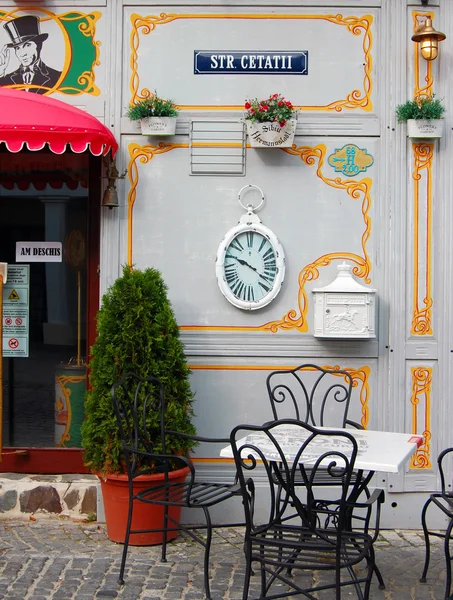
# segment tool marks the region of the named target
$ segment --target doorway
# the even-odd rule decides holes
[[[86,385],[86,366],[87,348],[92,341],[94,313],[98,305],[97,269],[99,254],[99,201],[91,202],[90,180],[100,177],[100,160],[90,155],[55,155],[45,151],[0,155],[0,171],[2,175],[0,186],[0,261],[8,263],[12,277],[6,283],[3,298],[3,446],[13,448],[80,448],[80,429]],[[48,464],[41,472],[54,472]],[[99,194],[99,182],[95,182],[95,193]]]

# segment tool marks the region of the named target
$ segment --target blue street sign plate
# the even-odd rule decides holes
[[[232,75],[249,74],[288,75],[308,75],[308,51],[242,51],[194,50],[194,74],[228,74]]]

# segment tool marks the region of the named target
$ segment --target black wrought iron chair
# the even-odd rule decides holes
[[[347,371],[336,369],[328,369],[312,364],[303,364],[295,368],[287,370],[276,370],[268,375],[266,383],[274,419],[293,418],[315,426],[324,426],[345,428],[349,426],[362,429],[362,425],[348,418],[353,386],[353,379]]]
[[[246,520],[245,545],[246,567],[243,600],[248,600],[251,576],[254,563],[258,563],[261,577],[260,600],[300,595],[314,600],[316,592],[333,588],[337,600],[341,599],[341,590],[346,586],[353,586],[359,600],[368,600],[372,576],[375,568],[374,536],[367,531],[371,525],[368,521],[358,529],[353,528],[350,513],[358,508],[376,504],[374,531],[379,529],[380,506],[384,498],[383,490],[377,490],[363,503],[349,502],[358,444],[350,433],[315,428],[298,420],[285,419],[258,426],[240,425],[231,432],[231,443],[239,479]],[[338,493],[335,501],[328,500],[326,511],[325,487],[316,485],[316,475],[319,469],[332,479]],[[266,493],[266,517],[259,518],[255,513],[258,498],[263,507],[262,495]],[[294,429],[280,437],[279,428],[289,426]],[[304,483],[303,490],[298,482],[302,479]],[[319,577],[320,570],[326,572],[323,577]],[[318,573],[306,574],[299,576],[305,571]],[[275,483],[276,477],[279,482],[279,491]],[[286,518],[288,510],[292,518]]]
[[[349,418],[349,412],[354,382],[349,372],[343,370],[325,368],[308,362],[292,369],[277,370],[270,373],[265,381],[267,388],[274,420],[286,418],[293,418],[313,426],[364,429],[361,424]],[[370,498],[368,487],[371,476],[360,471],[352,473],[352,482],[356,487],[356,500],[361,495],[365,498]],[[366,510],[357,510],[349,515],[355,520],[357,527],[361,522],[364,526],[370,521],[372,506],[368,504]],[[339,480],[334,480],[321,467],[316,473],[317,485],[333,486],[337,484]],[[375,565],[375,572],[379,582],[380,589],[385,589],[385,584],[379,568]],[[296,476],[294,484],[303,486],[305,482]],[[358,485],[358,476],[361,480],[361,486]]]
[[[165,429],[165,400],[163,384],[155,377],[142,378],[132,373],[128,373],[112,386],[112,400],[120,431],[129,485],[129,500],[128,519],[118,583],[124,584],[124,574],[129,543],[131,534],[155,532],[163,532],[162,561],[166,562],[167,534],[182,530],[205,548],[204,557],[204,583],[207,600],[211,599],[209,580],[209,559],[213,528],[217,526],[225,527],[237,525],[242,523],[223,523],[215,526],[211,521],[210,508],[229,498],[240,493],[237,481],[229,483],[215,483],[198,480],[194,463],[185,457],[166,454],[166,436],[176,436],[192,439],[202,443],[228,443],[230,438],[207,438],[199,436],[193,436]],[[158,529],[137,530],[132,528],[132,521],[134,506],[136,502],[164,506],[162,527]],[[203,509],[206,525],[185,525],[176,520],[169,511],[170,507],[192,508]],[[133,482],[138,476],[151,473],[160,473],[164,476],[161,484],[135,492],[133,488]],[[188,475],[183,483],[177,483],[171,478],[171,474],[176,468],[188,468]],[[162,440],[162,453],[151,452],[152,446],[150,442],[158,434]],[[157,425],[150,427],[150,416],[158,414]],[[205,528],[206,532],[204,537],[195,531]],[[137,410],[138,405],[144,409]]]
[[[444,540],[444,552],[446,564],[446,580],[444,600],[451,600],[453,596],[451,592],[451,588],[452,568],[451,563],[452,559],[450,551],[450,543],[452,539],[453,521],[453,491],[447,490],[445,478],[444,460],[449,454],[453,453],[453,448],[447,448],[440,453],[437,460],[440,477],[441,486],[441,490],[430,495],[422,510],[421,517],[422,525],[424,533],[426,553],[425,554],[425,562],[420,582],[425,583],[430,561],[431,548],[430,547],[430,536],[438,537]],[[445,517],[447,524],[445,531],[433,530],[428,528],[427,523],[427,512],[430,507],[440,510]]]

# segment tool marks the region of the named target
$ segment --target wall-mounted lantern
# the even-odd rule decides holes
[[[338,266],[338,276],[333,282],[322,288],[313,289],[314,305],[314,337],[344,339],[371,339],[376,337],[376,290],[365,287],[353,278],[350,265],[344,262]]]
[[[419,43],[422,56],[429,61],[436,59],[438,55],[438,42],[446,39],[446,35],[444,33],[436,31],[433,27],[431,18],[427,18],[423,24],[419,27],[411,38],[415,42]]]

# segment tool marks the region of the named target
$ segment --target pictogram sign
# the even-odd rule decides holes
[[[12,289],[11,292],[8,297],[8,300],[14,301],[16,300],[20,300],[20,296],[19,295],[15,289]]]

